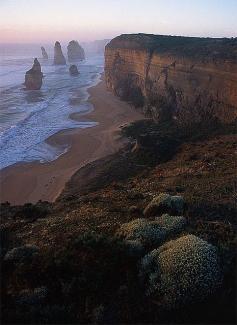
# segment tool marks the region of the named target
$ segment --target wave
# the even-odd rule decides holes
[[[0,135],[0,169],[4,168],[13,164],[20,162],[38,161],[42,162],[49,161],[56,159],[68,150],[67,146],[55,148],[45,142],[50,136],[62,130],[90,127],[97,123],[91,122],[80,122],[70,119],[72,113],[83,113],[92,109],[91,105],[88,101],[88,88],[96,84],[100,80],[100,76],[103,70],[103,57],[95,57],[79,64],[80,75],[77,79],[69,76],[68,67],[55,67],[51,65],[44,66],[42,63],[42,69],[45,76],[43,86],[40,91],[24,91],[19,85],[13,84],[2,92],[0,100],[1,107],[0,114],[0,128],[2,131]],[[12,78],[14,78],[14,72],[9,72]]]

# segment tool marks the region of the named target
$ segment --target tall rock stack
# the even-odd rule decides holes
[[[37,58],[35,58],[34,61],[33,67],[28,71],[26,72],[25,77],[25,85],[27,90],[37,90],[41,89],[42,84],[43,74],[41,71],[41,66]]]
[[[54,65],[66,65],[66,60],[63,54],[60,43],[57,41],[56,41],[54,49]]]
[[[42,57],[44,60],[48,60],[48,55],[44,47],[42,45],[41,49],[42,53]]]
[[[74,40],[73,40],[71,41],[70,41],[67,47],[68,60],[69,62],[73,62],[83,60],[85,59],[85,54],[84,49],[80,46],[78,42]]]

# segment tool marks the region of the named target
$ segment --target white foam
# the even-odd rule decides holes
[[[53,147],[44,141],[61,130],[77,128],[93,127],[96,123],[92,122],[80,122],[70,119],[71,113],[79,113],[88,111],[92,109],[91,105],[88,101],[88,88],[98,83],[102,70],[103,57],[95,57],[78,64],[80,76],[76,78],[69,75],[68,66],[56,67],[48,63],[46,66],[42,61],[42,70],[45,76],[43,82],[43,86],[40,91],[23,91],[18,79],[13,84],[14,72],[9,72],[8,81],[11,79],[11,85],[7,84],[2,90],[2,95],[0,99],[1,106],[0,115],[0,130],[2,131],[0,135],[0,169],[19,162],[27,162],[36,160],[42,162],[51,161],[57,158],[68,150],[68,146],[60,147]]]

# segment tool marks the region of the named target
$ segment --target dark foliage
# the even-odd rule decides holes
[[[86,185],[76,179],[74,193],[70,183],[68,196],[64,193],[57,203],[52,205],[46,202],[20,207],[12,207],[8,204],[2,204],[3,218],[7,220],[13,220],[12,226],[3,227],[1,234],[2,256],[2,322],[7,323],[69,324],[74,323],[153,323],[157,324],[170,323],[200,323],[231,324],[235,322],[236,282],[236,207],[234,202],[236,186],[233,169],[234,125],[225,126],[213,121],[206,124],[196,123],[190,125],[186,129],[173,122],[154,123],[150,120],[144,120],[123,128],[122,133],[138,143],[138,150],[132,150],[132,144],[123,152],[91,165],[83,170],[84,176],[99,167],[99,176],[95,179],[90,179],[90,184],[87,188],[87,197],[76,192],[81,185],[85,191]],[[184,215],[188,220],[188,232],[196,235],[217,246],[220,254],[224,275],[224,282],[219,291],[202,304],[196,304],[174,312],[167,312],[155,301],[149,300],[137,276],[138,259],[130,255],[124,242],[113,237],[114,230],[113,226],[107,230],[109,235],[100,235],[96,232],[77,237],[71,232],[70,224],[65,221],[62,227],[57,229],[57,236],[64,239],[63,234],[69,233],[68,240],[61,240],[54,248],[53,236],[49,238],[49,246],[40,248],[40,254],[36,256],[32,260],[17,264],[8,263],[3,260],[6,251],[19,245],[15,236],[16,229],[20,235],[17,222],[21,220],[33,225],[36,218],[49,216],[56,211],[62,217],[77,209],[76,228],[79,228],[85,214],[90,229],[98,227],[100,234],[102,221],[106,223],[131,220],[141,213],[148,201],[146,196],[149,191],[155,193],[163,191],[173,194],[182,193],[186,203]],[[31,298],[35,288],[47,288],[47,294],[41,299],[21,299],[25,291]],[[181,168],[185,170],[175,176],[165,173]],[[201,167],[203,172],[196,173],[196,166]],[[187,146],[182,154],[182,145]]]
[[[3,289],[3,322],[8,323],[80,323],[96,321],[98,317],[103,322],[128,322],[139,318],[137,312],[143,296],[136,278],[136,269],[137,261],[129,255],[124,244],[116,239],[106,237],[93,234],[87,234],[71,242],[65,247],[55,253],[47,251],[38,256],[30,263],[26,263],[13,266],[3,262],[3,274],[5,281]],[[32,290],[43,286],[48,288],[48,294],[44,301],[39,304],[19,303],[19,294],[23,289]],[[15,289],[9,294],[9,288]]]
[[[2,218],[16,218],[14,219],[21,218],[35,220],[39,218],[43,218],[47,216],[51,213],[52,209],[52,204],[48,202],[39,201],[37,204],[27,203],[22,206],[11,206],[8,202],[4,203],[1,204],[1,214]]]

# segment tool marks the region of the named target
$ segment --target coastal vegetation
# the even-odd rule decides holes
[[[76,173],[55,203],[40,202],[36,205],[12,206],[6,203],[1,205],[2,223],[1,229],[2,289],[2,318],[5,323],[158,323],[233,323],[235,318],[236,219],[235,191],[236,183],[235,157],[233,149],[236,144],[234,125],[225,126],[217,124],[204,133],[198,128],[193,128],[192,134],[172,124],[156,123],[145,119],[122,128],[122,134],[130,137],[130,143],[118,153],[95,162]],[[94,177],[80,189],[80,179],[93,167]],[[163,146],[170,149],[163,151]],[[142,136],[142,143],[138,140]]]

